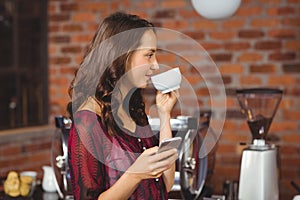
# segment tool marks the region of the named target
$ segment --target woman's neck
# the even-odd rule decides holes
[[[133,93],[135,90],[135,88],[131,89],[124,84],[121,84],[119,88],[120,96],[119,102],[119,106],[117,112],[117,114],[123,125],[123,129],[124,128],[132,132],[135,132],[136,126],[136,125],[135,121],[131,118],[129,108],[129,104],[130,98]]]

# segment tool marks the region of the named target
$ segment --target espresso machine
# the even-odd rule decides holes
[[[179,154],[178,159],[176,162],[176,167],[174,184],[170,191],[168,195],[169,199],[174,199],[195,200],[202,199],[204,196],[209,195],[210,191],[204,187],[205,180],[207,174],[208,160],[207,156],[201,156],[200,150],[202,146],[203,139],[201,134],[205,134],[208,130],[210,121],[211,112],[200,112],[200,118],[189,116],[185,116],[181,115],[171,119],[170,122],[173,137],[181,137],[182,141],[179,150]],[[149,123],[154,133],[158,133],[160,126],[160,122],[158,118],[149,118]]]
[[[63,116],[56,116],[55,119],[55,124],[57,129],[55,131],[52,138],[51,151],[51,165],[54,171],[56,188],[60,199],[69,200],[73,200],[72,190],[71,186],[70,171],[68,163],[68,141],[69,131],[71,127],[72,122],[71,119]]]
[[[243,113],[247,118],[247,122],[252,134],[252,143],[243,150],[242,155],[240,170],[238,200],[279,200],[279,191],[278,182],[279,178],[278,153],[278,148],[273,144],[266,143],[266,138],[273,119],[282,97],[282,90],[269,88],[251,88],[249,89],[241,89],[236,92],[238,101],[241,107]]]

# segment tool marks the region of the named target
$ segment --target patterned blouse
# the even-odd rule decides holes
[[[73,123],[69,133],[68,148],[68,155],[73,194],[76,200],[97,199],[100,194],[112,186],[130,166],[145,149],[158,145],[159,142],[157,137],[151,130],[149,125],[143,127],[137,126],[135,133],[124,131],[115,136],[110,136],[105,129],[98,115],[90,111],[83,110],[75,113]],[[161,176],[159,179],[150,179],[142,180],[129,199],[134,200],[141,200],[154,199],[161,200],[168,199],[165,185]]]

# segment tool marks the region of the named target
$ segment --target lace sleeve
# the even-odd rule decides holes
[[[69,154],[69,163],[70,169],[73,194],[75,199],[85,200],[86,199],[97,199],[100,193],[105,190],[105,166],[99,160],[99,158],[103,152],[97,150],[96,145],[101,146],[101,141],[94,139],[97,134],[97,123],[99,127],[97,119],[93,116],[85,115],[84,116],[85,112],[83,112],[75,117],[74,118],[74,122],[69,134],[68,148]]]

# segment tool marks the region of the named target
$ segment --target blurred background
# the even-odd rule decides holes
[[[215,193],[222,193],[224,180],[238,181],[242,146],[240,143],[250,143],[251,135],[244,116],[241,113],[235,94],[236,89],[254,87],[269,87],[283,89],[283,97],[270,129],[269,140],[280,147],[280,199],[291,199],[297,192],[291,185],[291,180],[300,183],[300,0],[243,0],[235,15],[225,19],[211,20],[204,18],[196,12],[190,0],[154,0],[150,1],[126,0],[0,0],[0,177],[5,178],[9,170],[35,170],[42,176],[42,165],[50,165],[51,137],[55,130],[54,117],[58,115],[66,115],[66,106],[70,99],[67,92],[68,87],[88,45],[102,19],[112,13],[119,10],[138,15],[151,21],[155,26],[179,31],[201,44],[218,67],[225,85],[227,105],[226,118],[223,130],[214,152],[214,163],[206,183],[212,187]],[[170,66],[179,65],[183,74],[191,85],[197,85],[195,92],[197,96],[200,110],[211,110],[210,94],[203,80],[188,63],[180,61],[174,54],[158,54],[158,61]],[[151,105],[154,98],[147,98],[147,104]],[[192,57],[194,49],[185,49]],[[174,112],[174,117],[181,112],[178,107]],[[152,92],[148,90],[145,94],[151,96]],[[184,90],[180,93],[184,96]]]

